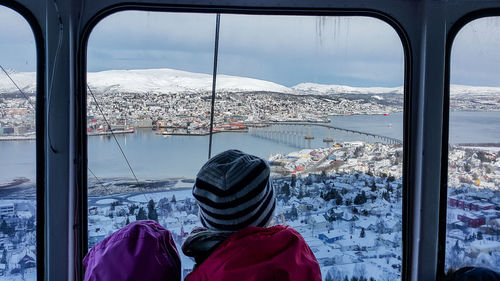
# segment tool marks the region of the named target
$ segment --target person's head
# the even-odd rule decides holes
[[[454,271],[450,271],[445,277],[444,281],[496,281],[500,280],[500,274],[490,269],[481,267],[464,267]]]
[[[211,158],[199,171],[193,189],[193,194],[198,203],[200,219],[203,225],[211,230],[236,231],[248,226],[257,226],[266,227],[272,219],[276,203],[273,189],[270,179],[270,169],[266,161],[258,157],[244,153],[238,150],[228,150]]]
[[[181,265],[178,253],[170,232],[154,221],[143,220],[132,223],[112,234],[94,246],[84,259],[85,274],[84,281],[112,280],[115,281],[154,281],[158,280],[171,281],[181,281]]]

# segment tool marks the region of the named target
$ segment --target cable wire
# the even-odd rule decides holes
[[[33,109],[34,110],[36,110],[35,106],[33,104],[30,100],[26,93],[24,93],[21,89],[8,73],[0,63],[0,66],[1,70],[5,73],[10,80],[29,103]],[[89,167],[88,169],[89,171],[101,186],[107,190],[109,193],[110,191],[96,175]]]
[[[103,118],[107,125],[110,129],[113,137],[120,151],[130,170],[139,187],[140,185],[139,181],[130,164],[130,163],[116,137],[111,126],[106,117],[96,98],[88,84],[87,83],[87,87],[93,99],[96,104],[96,106],[102,115]]]
[[[21,89],[15,82],[8,73],[3,67],[1,64],[0,67],[2,70],[7,76],[10,80],[15,86],[18,90],[26,99],[34,110],[35,110],[35,107],[29,98]]]
[[[213,127],[214,117],[214,112],[216,93],[216,81],[217,71],[218,49],[219,40],[220,20],[220,15],[219,12],[216,16],[216,23],[215,40],[214,53],[213,76],[212,88],[211,109],[210,123],[209,140],[209,146],[208,159],[212,158],[211,157],[212,147]]]

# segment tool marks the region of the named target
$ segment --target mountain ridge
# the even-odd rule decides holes
[[[97,92],[112,92],[149,93],[210,92],[212,88],[212,75],[165,68],[155,69],[111,70],[88,73],[88,82],[90,87]],[[371,95],[392,94],[403,94],[403,86],[395,87],[359,87],[343,85],[334,85],[305,82],[289,87],[269,81],[246,77],[218,74],[216,85],[217,91],[228,92],[253,92],[262,91],[301,95],[307,94],[322,95],[355,94]],[[472,86],[452,84],[450,88],[452,96],[469,95],[477,95],[500,96],[500,87]],[[23,91],[30,93],[36,92],[36,72],[17,72],[11,71],[10,75]],[[0,75],[0,92],[14,92],[18,90],[5,75]]]

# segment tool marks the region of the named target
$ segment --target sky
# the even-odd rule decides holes
[[[266,80],[288,86],[306,82],[355,86],[375,86],[394,87],[403,85],[404,56],[401,41],[392,27],[380,20],[367,17],[321,17],[233,15],[222,14],[221,18],[219,48],[218,73]],[[202,14],[126,11],[111,15],[99,22],[91,33],[88,44],[88,71],[100,71],[114,69],[134,69],[169,68],[211,74],[213,67],[215,14]],[[473,21],[464,27],[457,36],[452,49],[451,80],[453,84],[484,86],[500,86],[500,18],[487,18]],[[6,68],[18,71],[34,71],[36,67],[35,45],[32,32],[24,19],[8,8],[0,7],[0,64]]]

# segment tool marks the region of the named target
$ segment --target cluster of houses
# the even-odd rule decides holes
[[[269,159],[270,164],[274,166],[273,171],[287,175],[291,174],[302,175],[307,175],[310,173],[316,173],[324,171],[328,173],[357,174],[355,173],[398,178],[402,177],[402,147],[399,145],[393,145],[378,143],[366,143],[358,141],[350,142],[336,143],[331,147],[312,149],[305,149],[298,152],[292,152],[286,155],[276,154]]]
[[[452,146],[449,151],[448,162],[448,185],[452,187],[458,187],[468,185],[481,189],[498,190],[500,185],[500,151],[498,151],[498,147],[481,147]]]
[[[446,242],[447,252],[447,267],[459,266],[466,264],[491,267],[496,270],[500,269],[500,163],[499,159],[500,153],[493,147],[456,147],[449,147],[448,177],[447,238]]]
[[[21,97],[17,97],[13,98],[0,98],[0,136],[24,135],[35,132],[35,110],[25,98]],[[30,97],[31,104],[35,104],[35,100],[34,97]]]
[[[490,266],[498,269],[500,260],[500,206],[499,191],[486,190],[462,187],[463,188],[449,188],[452,195],[448,197],[447,231],[447,243],[448,251],[452,251],[454,247],[459,248],[464,251],[462,259],[465,260],[471,259],[477,262],[479,255],[483,262],[483,266]]]
[[[466,211],[457,215],[457,220],[461,221],[468,227],[478,228],[491,222],[495,222],[497,219],[500,224],[500,210],[497,210],[497,205],[493,203],[487,201],[483,201],[472,199],[467,199],[466,200],[467,196],[456,196],[448,198],[449,202],[449,207],[453,208],[457,208]]]
[[[401,258],[401,236],[402,210],[400,193],[402,188],[401,179],[382,178],[363,174],[344,174],[320,175],[311,174],[307,176],[281,177],[273,179],[273,184],[278,194],[278,202],[275,217],[275,223],[289,225],[298,231],[306,240],[315,254],[321,266],[324,277],[332,267],[343,270],[347,276],[352,276],[355,264],[364,264],[372,277],[379,281],[381,275],[388,275],[396,278],[400,276]],[[189,189],[173,190],[135,196],[134,199],[124,197],[119,204],[116,200],[117,195],[109,195],[110,201],[104,197],[96,204],[89,206],[88,220],[89,224],[89,247],[123,226],[138,219],[151,218],[156,212],[158,222],[171,231],[178,248],[194,228],[200,226],[197,206]],[[193,268],[193,261],[183,255],[182,260],[184,272],[188,273]]]
[[[373,114],[399,111],[397,107],[361,100],[333,97],[321,97],[310,95],[295,95],[267,92],[219,92],[215,103],[214,126],[222,130],[226,126],[233,127],[228,123],[242,123],[247,126],[264,122],[281,121],[317,121],[329,115],[362,114]],[[205,131],[209,128],[210,118],[211,97],[209,93],[182,92],[174,93],[153,94],[129,93],[112,93],[104,92],[97,95],[99,106],[91,99],[88,105],[88,126],[89,130],[105,129],[106,125],[100,113],[101,108],[111,124],[121,124],[126,120],[131,127],[180,128],[189,131]]]
[[[35,208],[30,200],[16,200],[16,202],[8,200],[0,200],[0,278],[8,276],[25,276],[29,280],[35,280],[36,268],[36,237]]]

